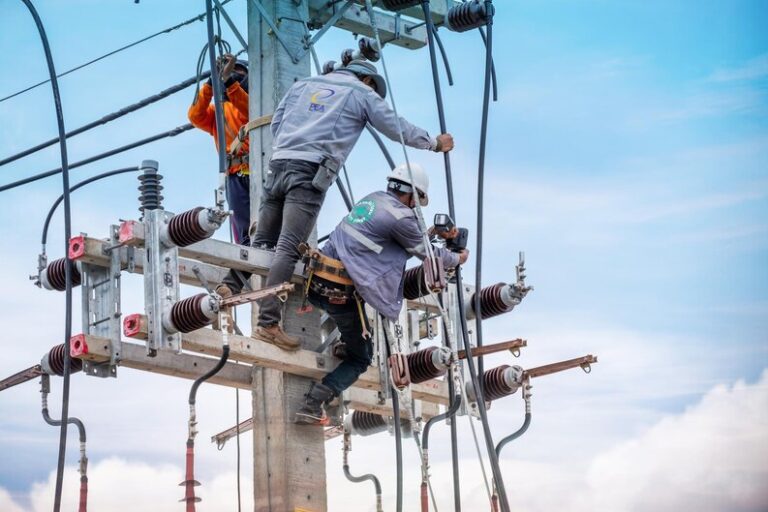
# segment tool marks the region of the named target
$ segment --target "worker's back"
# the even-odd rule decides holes
[[[323,253],[341,260],[359,292],[372,307],[389,318],[396,318],[402,302],[402,277],[407,259],[425,249],[414,211],[399,201],[393,193],[379,191],[368,195],[358,202],[349,214],[343,219],[332,233],[328,242],[323,248]]]
[[[350,73],[344,72],[335,72],[324,76],[312,77],[296,82],[287,93],[279,107],[272,124],[273,138],[273,159],[296,159],[315,162],[319,162],[328,157],[332,158],[339,164],[343,163],[357,140],[366,123],[365,102],[379,100],[375,92]]]

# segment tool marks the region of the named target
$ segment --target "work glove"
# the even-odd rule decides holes
[[[436,136],[436,145],[434,149],[435,152],[441,152],[445,153],[451,151],[454,147],[454,141],[452,135],[447,133]]]
[[[469,250],[467,249],[463,249],[459,254],[459,265],[461,265],[465,263],[468,259],[469,255]]]

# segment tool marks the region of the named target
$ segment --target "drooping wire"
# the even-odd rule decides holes
[[[72,325],[72,262],[68,255],[68,244],[71,237],[71,209],[69,193],[69,172],[64,120],[60,95],[52,54],[43,24],[31,0],[22,0],[34,19],[44,50],[53,94],[58,132],[59,131],[64,211],[65,265],[65,309],[64,350],[61,422],[54,501],[54,512],[60,512],[67,437],[67,425],[69,421],[69,406],[71,359],[69,341],[71,337]]]
[[[69,170],[77,168],[103,159],[165,138],[172,137],[193,129],[192,124],[186,124],[165,132],[160,133],[140,140],[96,155],[69,165]],[[62,172],[62,167],[38,174],[0,186],[0,192],[6,191],[52,176]]]
[[[91,177],[76,184],[70,188],[69,193],[73,192],[86,185],[102,179],[117,175],[140,170],[138,166],[133,166],[114,170],[99,174]],[[45,247],[47,243],[47,238],[49,226],[53,216],[57,208],[64,199],[63,193],[52,205],[48,213],[44,222],[41,239],[41,243],[43,247],[43,252],[45,252]]]
[[[150,40],[160,35],[169,33],[198,21],[202,21],[205,16],[205,12],[199,15],[194,17],[160,31],[118,48],[109,52],[84,63],[76,66],[57,75],[57,78],[60,78],[95,63],[128,49]],[[0,99],[0,103],[7,100],[27,92],[47,83],[50,82],[50,79],[46,79],[11,94]],[[221,5],[228,3],[233,0],[222,0]]]
[[[206,76],[195,76],[163,90],[153,95],[104,116],[97,120],[77,128],[65,134],[64,138],[69,138],[83,133],[97,127],[101,126],[145,107],[165,98],[190,86]],[[10,156],[0,161],[0,167],[53,145],[60,141],[60,138],[54,138]]]

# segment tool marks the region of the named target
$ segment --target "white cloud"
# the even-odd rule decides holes
[[[646,510],[665,511],[694,510],[701,512],[759,512],[768,508],[768,488],[764,484],[768,474],[768,375],[767,369],[756,384],[717,385],[698,402],[682,413],[665,417],[643,432],[597,454],[587,464],[521,459],[518,451],[510,447],[503,452],[502,467],[514,509],[523,512],[539,512],[555,510],[628,512]],[[182,469],[172,466],[154,466],[112,458],[94,464],[90,473],[89,509],[116,512],[140,510],[166,511],[178,510]],[[342,480],[329,459],[329,489],[343,488],[343,500],[338,493],[329,492],[329,501],[336,512],[367,510],[374,503],[371,485],[354,485]],[[233,510],[235,501],[235,475],[228,471],[205,483],[198,493],[203,497],[199,510]],[[487,507],[487,499],[479,471],[463,471],[463,502],[466,509],[478,510]],[[33,507],[25,512],[40,512],[50,509],[54,478],[53,473],[47,481],[33,485],[28,498]],[[433,486],[443,509],[451,499],[448,462],[432,465]],[[407,468],[405,509],[418,502],[417,466]],[[65,509],[75,509],[77,475],[71,468],[67,473],[64,499]],[[0,488],[0,510],[12,512],[23,512],[23,508]],[[384,484],[385,509],[393,505],[391,474],[381,474]],[[243,506],[247,511],[252,505],[252,483],[243,478]],[[476,468],[476,460],[463,460],[463,466]],[[362,461],[355,460],[355,473],[363,472]]]

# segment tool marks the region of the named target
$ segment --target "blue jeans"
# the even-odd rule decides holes
[[[337,396],[355,382],[361,374],[366,371],[372,360],[373,350],[372,341],[362,336],[363,326],[355,300],[351,298],[344,304],[334,304],[329,302],[327,298],[310,290],[308,297],[309,302],[315,306],[326,311],[336,324],[341,336],[341,340],[345,347],[345,357],[341,364],[323,378],[321,383],[332,389]],[[365,317],[366,329],[370,329],[368,319]]]

